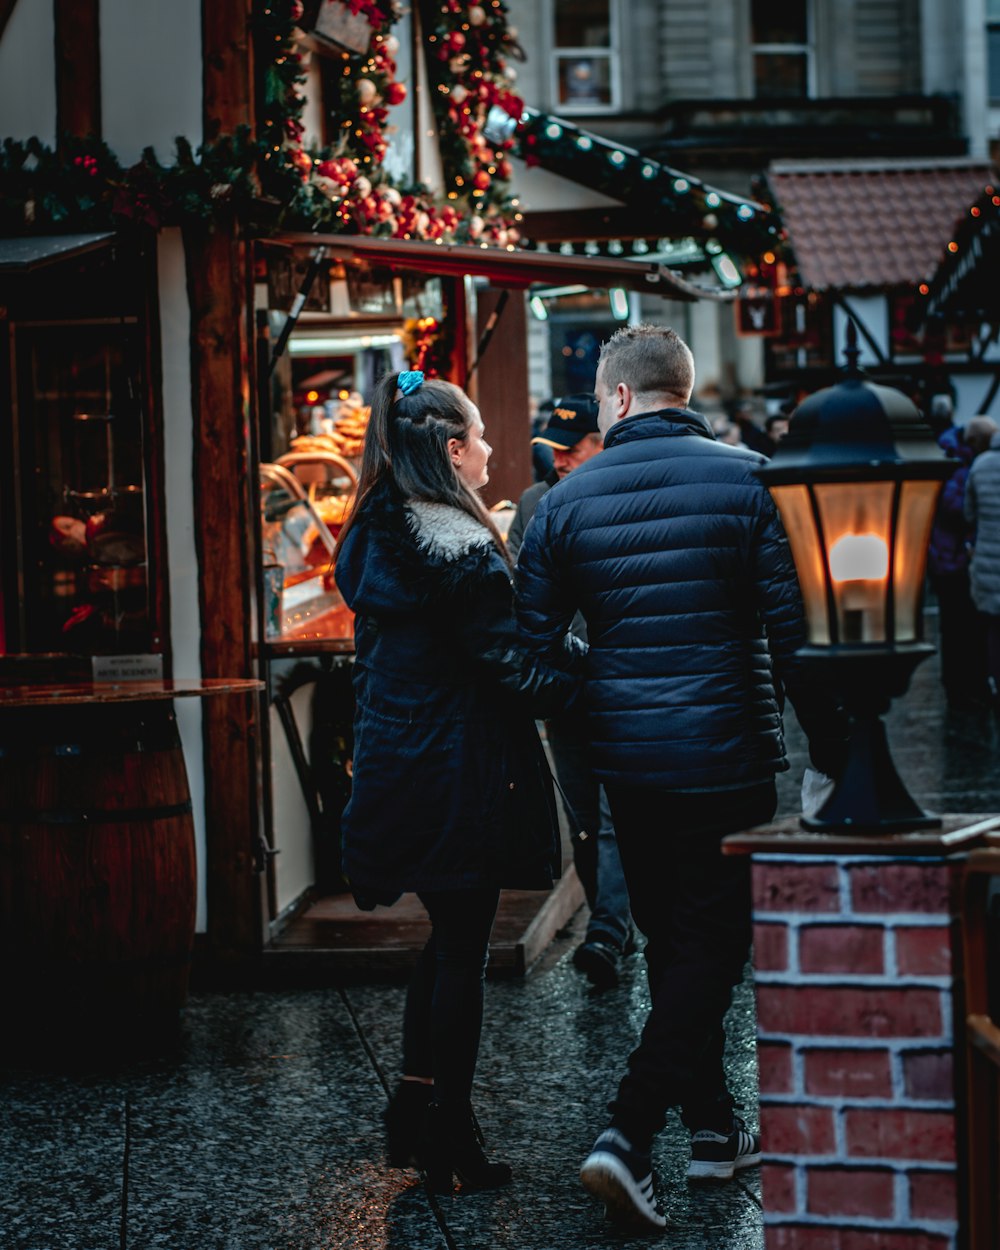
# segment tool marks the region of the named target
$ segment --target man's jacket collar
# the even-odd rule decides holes
[[[615,423],[605,436],[605,448],[638,439],[669,436],[698,435],[714,440],[715,436],[708,421],[704,416],[689,409],[666,408],[658,410],[635,414]]]

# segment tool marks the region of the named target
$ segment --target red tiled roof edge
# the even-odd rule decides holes
[[[924,162],[909,164],[840,164],[827,166],[778,164],[768,172],[768,181],[794,253],[802,284],[812,290],[849,289],[878,289],[917,284],[933,276],[955,226],[995,175],[988,162]]]

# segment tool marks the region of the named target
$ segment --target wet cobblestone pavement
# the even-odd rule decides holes
[[[0,1074],[0,1245],[5,1250],[563,1250],[654,1244],[685,1250],[761,1250],[760,1184],[755,1169],[722,1186],[690,1188],[684,1181],[688,1137],[674,1116],[658,1140],[653,1159],[671,1226],[659,1237],[635,1239],[615,1235],[603,1222],[601,1207],[578,1185],[578,1166],[601,1127],[625,1056],[634,1044],[648,1003],[641,957],[629,960],[619,988],[594,996],[568,959],[584,925],[579,914],[525,980],[492,982],[487,991],[487,1022],[477,1080],[477,1108],[493,1154],[514,1164],[515,1184],[505,1191],[441,1198],[428,1195],[417,1172],[384,1168],[381,1117],[387,1087],[397,1075],[402,986],[377,984],[304,991],[197,994],[188,1005],[180,1036],[143,1061],[6,1061]],[[1000,811],[1000,730],[992,717],[946,712],[933,660],[916,673],[912,690],[888,716],[893,758],[915,798],[932,810],[980,812]],[[731,1079],[751,1125],[757,1123],[753,993],[748,979],[737,993],[729,1021]],[[779,781],[780,814],[796,812],[805,745],[794,724],[788,726],[793,769]]]

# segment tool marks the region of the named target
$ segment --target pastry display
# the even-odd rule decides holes
[[[295,452],[318,451],[329,451],[351,459],[361,456],[365,434],[370,416],[370,408],[364,404],[359,393],[353,391],[348,398],[342,401],[336,414],[331,421],[325,421],[324,426],[329,427],[321,434],[301,435],[292,441],[291,450]]]

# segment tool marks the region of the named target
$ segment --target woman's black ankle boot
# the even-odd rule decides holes
[[[384,1113],[389,1161],[391,1167],[421,1166],[421,1150],[426,1138],[425,1116],[433,1094],[433,1085],[413,1081],[400,1081]]]
[[[462,1190],[491,1189],[510,1184],[513,1170],[507,1163],[492,1163],[486,1158],[481,1137],[469,1105],[456,1109],[431,1103],[428,1109],[426,1145],[422,1156],[429,1189],[437,1194],[453,1192],[453,1178],[457,1178]]]

